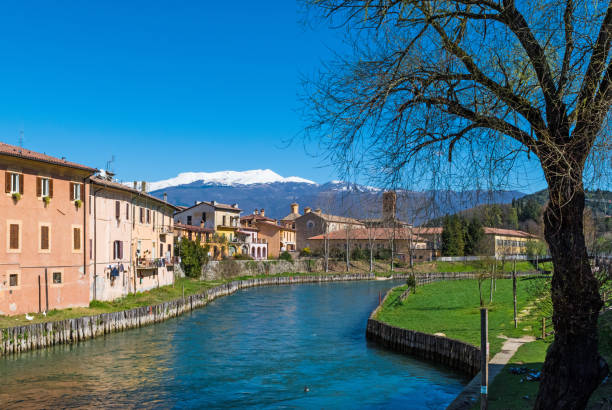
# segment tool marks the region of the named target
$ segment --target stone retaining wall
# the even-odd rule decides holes
[[[289,272],[303,272],[307,273],[314,272],[321,272],[323,269],[323,264],[321,259],[300,259],[295,261],[275,260],[266,260],[262,261],[246,260],[233,260],[211,261],[202,268],[201,280],[226,280],[246,276],[268,275],[283,274]]]
[[[368,320],[366,331],[366,337],[388,348],[403,353],[407,353],[425,359],[440,363],[474,376],[480,371],[480,349],[467,343],[445,337],[428,334],[407,329],[402,329],[376,320],[376,316],[393,290],[392,288],[386,295],[382,303],[373,311]],[[416,276],[417,284],[421,285],[441,280],[452,280],[472,278],[476,278],[479,273],[430,273]],[[516,276],[531,276],[533,272],[520,272]],[[500,278],[511,278],[512,274],[503,274]]]
[[[0,329],[0,356],[12,354],[63,344],[71,344],[108,334],[164,321],[200,307],[204,306],[214,299],[231,294],[240,289],[259,286],[360,280],[371,280],[376,277],[372,274],[352,274],[350,275],[330,275],[279,277],[264,278],[235,281],[215,287],[199,294],[155,305],[142,307],[129,310],[82,317],[79,318]]]

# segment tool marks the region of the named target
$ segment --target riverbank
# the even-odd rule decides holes
[[[155,305],[142,306],[132,309],[49,322],[31,324],[1,329],[0,335],[0,356],[33,350],[60,344],[69,344],[91,339],[108,334],[164,321],[205,305],[216,298],[231,294],[241,289],[258,286],[359,280],[375,280],[374,274],[320,275],[304,275],[294,274],[290,276],[286,276],[258,278],[251,278],[243,280],[236,280],[207,289],[200,293],[184,297]]]

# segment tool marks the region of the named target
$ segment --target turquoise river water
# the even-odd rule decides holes
[[[206,307],[160,324],[115,334],[71,346],[60,346],[0,359],[0,408],[136,408],[364,408],[393,408],[432,409],[443,408],[450,403],[468,381],[465,376],[449,369],[379,348],[365,340],[365,329],[368,316],[378,303],[378,296],[397,283],[386,281],[359,281],[334,283],[251,288],[214,301]]]

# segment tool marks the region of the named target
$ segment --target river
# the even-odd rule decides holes
[[[126,408],[135,407],[158,408],[397,408],[426,409],[443,408],[450,403],[468,381],[466,376],[443,367],[379,348],[365,340],[366,319],[378,303],[379,290],[383,293],[398,282],[382,281],[357,281],[335,283],[261,287],[247,289],[211,302],[208,306],[160,324],[115,334],[71,346],[59,346],[0,359],[0,403],[2,408],[40,407],[51,408],[104,407]]]

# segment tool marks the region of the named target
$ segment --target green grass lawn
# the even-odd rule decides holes
[[[431,334],[444,333],[447,337],[467,342],[476,346],[480,345],[480,309],[478,280],[457,280],[436,282],[418,287],[416,294],[411,294],[403,303],[398,299],[405,287],[394,289],[385,302],[383,308],[378,314],[377,319],[397,327],[415,330]],[[490,280],[485,280],[482,284],[482,291],[486,306],[489,310],[489,337],[491,357],[501,350],[504,340],[497,336],[502,335],[509,337],[520,337],[527,334],[536,335],[539,331],[539,319],[543,313],[539,307],[534,308],[531,313],[520,321],[517,329],[514,328],[513,316],[512,279],[498,279],[493,296],[493,302],[489,304]],[[529,305],[533,305],[535,300],[542,297],[546,300],[549,280],[544,278],[517,278],[517,299],[519,312]]]
[[[469,272],[490,270],[490,267],[488,266],[486,261],[448,262],[437,261],[435,263],[437,272]],[[535,265],[527,261],[516,261],[516,268],[518,272],[534,271],[536,269]],[[507,261],[504,263],[498,260],[497,271],[512,272],[514,267],[513,261]],[[552,271],[552,262],[539,263],[539,268],[548,271]]]
[[[539,382],[527,382],[524,375],[515,375],[510,373],[510,367],[524,367],[540,371],[543,365],[548,347],[552,341],[552,336],[545,339],[526,344],[521,347],[491,384],[489,390],[489,409],[520,409],[533,407],[539,386]],[[612,365],[612,311],[608,311],[599,318],[599,346],[600,354]],[[590,400],[587,408],[594,409],[600,409],[602,400],[610,400],[612,396],[612,381],[603,384],[595,391]],[[480,406],[479,402],[474,405],[473,410],[478,410]]]

